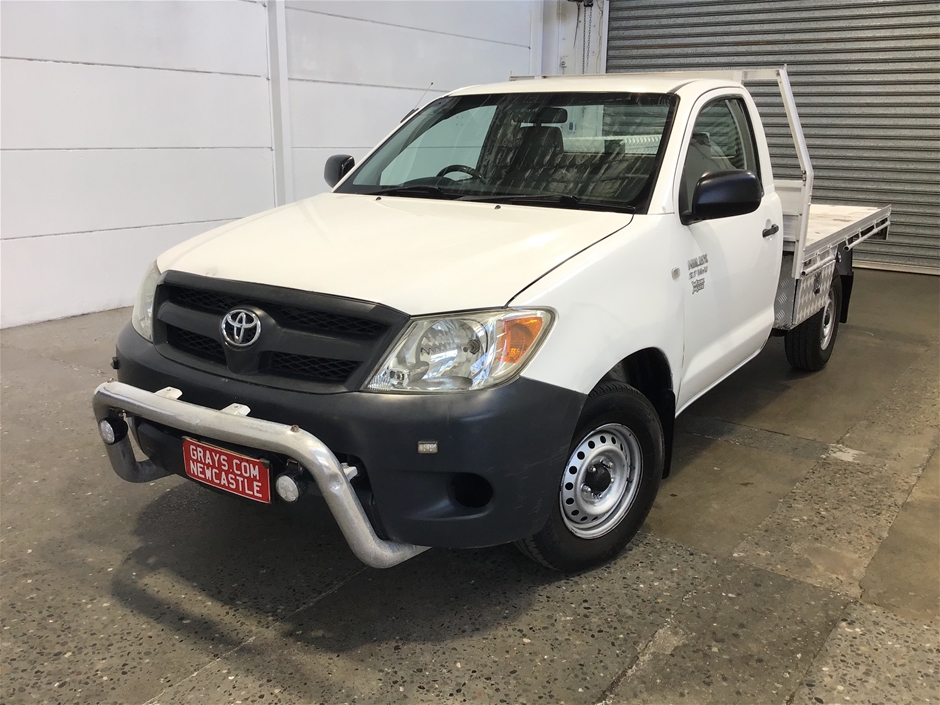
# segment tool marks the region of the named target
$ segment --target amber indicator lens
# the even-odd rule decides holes
[[[543,324],[543,319],[539,317],[526,317],[506,321],[503,325],[503,330],[499,342],[499,360],[504,363],[515,364],[519,362],[536,341]]]

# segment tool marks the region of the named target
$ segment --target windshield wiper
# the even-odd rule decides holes
[[[501,203],[516,203],[523,204],[527,203],[553,205],[575,206],[581,204],[581,199],[575,196],[566,194],[493,194],[489,195],[473,195],[461,196],[456,200]]]
[[[587,201],[579,197],[568,194],[495,194],[491,195],[483,195],[461,196],[456,200],[467,201],[501,203],[524,205],[540,205],[550,207],[554,206],[570,208],[635,213],[635,208],[624,204],[595,201]]]
[[[635,209],[625,204],[588,200],[569,194],[492,194],[488,195],[476,194],[463,196],[445,191],[437,186],[422,184],[391,186],[364,192],[365,195],[409,196],[475,202],[504,203],[518,205],[529,205],[589,210],[635,213]]]
[[[439,187],[430,185],[405,185],[401,186],[392,186],[371,191],[365,192],[364,195],[414,196],[424,196],[433,198],[450,199],[456,198],[455,196],[445,191]]]

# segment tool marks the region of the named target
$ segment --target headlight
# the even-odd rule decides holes
[[[155,291],[161,274],[154,262],[146,274],[141,284],[135,304],[132,316],[132,324],[136,331],[147,340],[153,342],[153,310]]]
[[[424,317],[414,320],[366,387],[370,391],[443,392],[484,389],[508,381],[520,373],[547,333],[553,320],[552,312],[544,310],[501,310],[474,312],[452,316]]]

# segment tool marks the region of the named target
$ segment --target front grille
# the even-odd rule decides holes
[[[206,360],[225,364],[225,353],[222,345],[215,339],[176,327],[167,325],[167,340],[174,347]]]
[[[167,286],[166,291],[168,300],[183,307],[207,312],[223,314],[236,307],[242,300],[235,296],[209,291],[171,286]]]
[[[375,322],[336,314],[305,310],[287,306],[279,308],[273,315],[277,318],[277,312],[285,320],[299,328],[320,332],[343,334],[373,338],[383,331],[383,326]]]
[[[303,309],[268,301],[240,297],[230,294],[173,286],[166,287],[168,300],[183,307],[223,315],[235,307],[249,305],[257,305],[285,327],[325,334],[360,336],[364,338],[375,338],[385,330],[385,326],[378,322],[335,313]]]
[[[156,294],[154,337],[157,348],[164,356],[216,374],[223,373],[232,378],[274,387],[329,393],[358,389],[409,319],[406,315],[380,305],[321,294],[241,282],[233,282],[169,271]],[[221,326],[224,315],[235,308],[248,308],[262,319],[261,335],[255,344],[237,349],[222,342]]]
[[[272,354],[268,369],[274,372],[288,376],[322,382],[344,383],[360,364],[354,361],[329,359],[280,352],[276,352]]]

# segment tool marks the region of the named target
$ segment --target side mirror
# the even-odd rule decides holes
[[[711,172],[702,176],[696,185],[693,195],[691,209],[688,219],[689,223],[747,214],[757,210],[763,197],[763,191],[759,179],[753,172],[735,170]]]
[[[337,184],[355,165],[355,161],[353,157],[349,155],[333,155],[328,158],[324,167],[324,179],[331,188]]]

